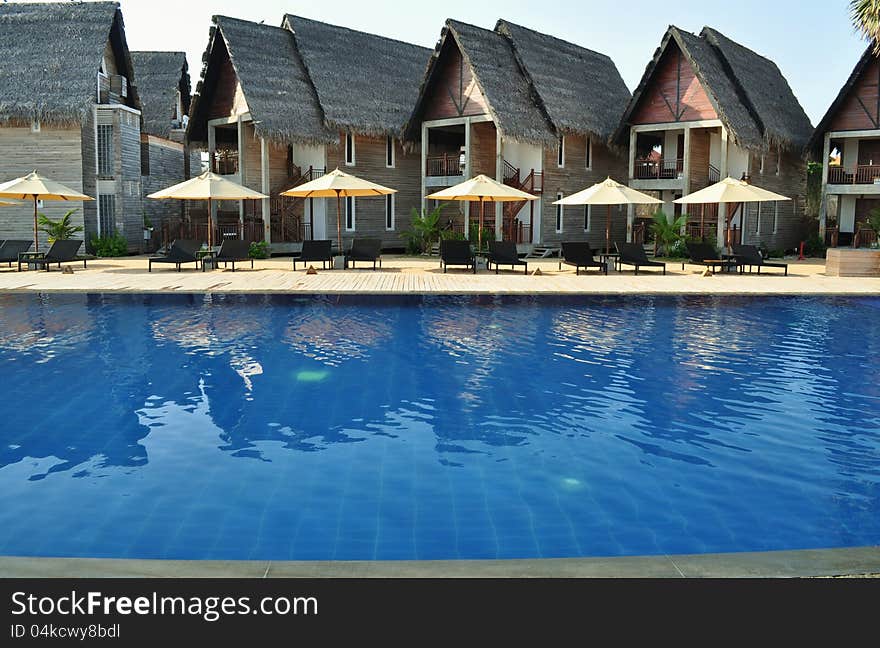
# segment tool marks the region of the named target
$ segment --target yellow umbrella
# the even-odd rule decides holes
[[[34,207],[34,250],[39,252],[38,241],[38,223],[37,204],[38,200],[49,201],[90,201],[94,199],[66,186],[42,176],[33,171],[25,176],[0,184],[0,198],[11,198],[23,200],[33,199]]]
[[[471,201],[479,201],[481,205],[478,234],[478,250],[482,247],[481,241],[483,226],[485,202],[513,202],[537,200],[537,197],[505,184],[500,183],[485,175],[481,174],[456,185],[428,195],[427,198],[439,200]]]
[[[297,186],[280,193],[286,196],[306,198],[328,198],[337,197],[337,229],[339,254],[342,254],[341,227],[341,197],[359,197],[385,195],[395,193],[397,189],[392,189],[367,181],[343,172],[336,168],[335,170],[309,182]]]
[[[611,205],[630,204],[662,204],[663,201],[619,183],[609,177],[605,180],[581,191],[553,202],[553,204],[572,205],[608,205],[606,223],[606,253],[610,251]]]
[[[208,222],[207,243],[210,248],[213,244],[212,200],[251,200],[267,198],[267,196],[241,185],[228,180],[208,170],[199,176],[151,194],[146,197],[153,199],[202,200],[208,200]]]
[[[687,195],[673,201],[679,204],[734,203],[757,202],[765,202],[785,200],[791,200],[790,198],[750,184],[743,180],[739,180],[728,177],[703,189]],[[732,215],[728,215],[726,226],[726,236],[728,249],[730,249],[730,224]]]

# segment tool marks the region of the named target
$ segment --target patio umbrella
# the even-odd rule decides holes
[[[728,177],[708,187],[682,197],[672,202],[682,204],[729,203],[764,202],[771,202],[783,200],[791,200],[790,198],[750,184],[743,180],[739,180]],[[732,215],[728,215],[726,223],[726,238],[728,250],[730,253],[730,224]]]
[[[208,223],[207,242],[209,248],[213,246],[212,200],[253,200],[267,198],[268,196],[226,179],[210,171],[208,171],[196,177],[151,194],[146,197],[153,199],[202,200],[207,200],[208,206]]]
[[[5,201],[0,201],[0,206],[14,206],[20,204],[20,203]]]
[[[609,177],[607,179],[586,189],[556,201],[552,204],[573,205],[607,205],[606,230],[606,253],[610,253],[611,205],[632,204],[662,204],[663,201],[619,183]]]
[[[431,194],[425,197],[432,199],[442,200],[469,201],[467,202],[479,201],[481,206],[480,211],[478,238],[478,250],[482,247],[482,236],[485,202],[513,202],[537,200],[537,197],[505,184],[500,183],[485,175],[480,174],[468,180],[443,190]]]
[[[32,199],[34,206],[33,224],[34,236],[34,250],[39,252],[38,241],[38,221],[37,204],[39,200],[48,201],[90,201],[94,199],[80,192],[33,172],[0,185],[0,198],[11,198],[23,200]]]
[[[375,196],[396,193],[397,189],[391,189],[359,178],[336,169],[316,179],[284,191],[280,195],[305,198],[330,198],[335,197],[337,201],[337,232],[339,253],[342,254],[341,228],[341,198]]]

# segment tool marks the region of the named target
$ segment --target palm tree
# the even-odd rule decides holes
[[[849,6],[851,19],[856,29],[867,39],[873,43],[873,47],[875,54],[880,54],[880,0],[850,0]]]

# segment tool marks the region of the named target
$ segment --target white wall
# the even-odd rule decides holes
[[[717,132],[710,132],[709,135],[710,146],[709,163],[717,169],[721,169],[721,135]]]
[[[303,173],[306,173],[309,167],[320,168],[326,168],[326,148],[322,146],[315,146],[295,144],[292,147],[294,165],[295,164],[301,168]],[[313,239],[335,238],[328,237],[327,220],[327,199],[316,199],[312,201],[305,200],[304,215],[305,222],[309,222],[310,216],[313,216],[314,226]],[[310,203],[314,205],[314,214],[310,215]]]
[[[514,166],[520,169],[521,177],[525,178],[533,169],[539,173],[543,171],[543,150],[541,146],[529,143],[519,142],[506,136],[502,143],[502,153],[505,160]],[[526,224],[530,221],[532,208],[526,204],[517,215],[518,220]],[[535,201],[534,210],[535,220],[537,226],[540,216],[541,208],[540,201]],[[539,236],[540,226],[533,228],[534,236]]]
[[[663,144],[663,159],[676,159],[679,157],[679,153],[677,149],[678,141],[678,136],[684,133],[683,129],[676,130],[671,130],[665,131],[665,140]]]
[[[851,195],[841,195],[839,201],[839,232],[854,232],[855,218],[855,209],[857,196]]]
[[[741,178],[743,173],[748,173],[749,169],[749,155],[747,151],[741,148],[732,142],[729,142],[728,149],[728,175],[733,178],[737,179]]]
[[[847,138],[843,140],[842,165],[846,168],[850,168],[855,167],[858,163],[858,139],[854,138]]]

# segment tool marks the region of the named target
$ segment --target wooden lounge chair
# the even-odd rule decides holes
[[[524,274],[527,274],[528,270],[527,262],[518,256],[516,243],[509,241],[489,241],[489,254],[487,258],[487,269],[491,269],[492,264],[494,264],[496,274],[499,274],[499,265],[510,265],[512,270],[516,266],[520,265],[524,267]]]
[[[661,267],[665,276],[666,272],[666,264],[662,262],[649,260],[641,244],[631,243],[614,243],[619,255],[618,263],[622,265],[630,265],[634,266],[634,274],[637,275],[640,267]]]
[[[346,260],[351,263],[351,267],[355,269],[355,262],[359,261],[366,262],[372,262],[373,266],[373,270],[376,270],[376,263],[381,269],[381,240],[373,238],[355,238],[352,243],[350,250],[346,255]]]
[[[743,274],[746,266],[749,266],[749,272],[751,272],[753,267],[757,267],[757,274],[760,274],[762,267],[771,267],[784,269],[785,277],[788,273],[788,264],[784,262],[773,262],[765,260],[756,246],[734,244],[732,247],[736,265],[739,269],[740,274]]]
[[[443,240],[440,245],[440,263],[445,274],[449,265],[462,265],[471,268],[474,274],[476,274],[476,260],[469,241],[465,240]]]
[[[0,262],[6,262],[9,268],[13,262],[18,263],[19,255],[28,251],[32,245],[32,241],[28,240],[4,240],[0,245]]]
[[[217,254],[214,259],[215,262],[231,263],[233,273],[235,270],[235,262],[245,262],[250,261],[252,270],[254,266],[253,258],[250,257],[250,243],[239,239],[225,239],[221,244]]]
[[[586,268],[595,267],[607,275],[608,271],[607,263],[595,260],[593,256],[593,252],[589,243],[584,241],[561,242],[561,255],[559,263],[559,271],[563,264],[575,266],[577,276],[581,267]]]
[[[729,268],[734,265],[734,261],[722,260],[713,245],[703,242],[687,242],[686,247],[689,257],[686,261],[682,260],[682,270],[684,270],[686,263],[697,265],[702,265],[708,268],[713,272],[719,267],[722,269]]]
[[[328,262],[332,264],[332,242],[329,240],[307,240],[303,242],[302,250],[299,256],[293,258],[293,269],[296,270],[297,261],[301,262],[304,264],[314,262],[322,262],[322,268],[326,269],[326,265]]]
[[[50,270],[52,264],[56,264],[60,270],[61,263],[82,262],[85,269],[87,266],[87,260],[91,257],[77,254],[84,241],[75,239],[63,239],[61,240],[55,240],[47,251],[37,256],[27,255],[24,259],[20,254],[17,261],[19,272],[23,263],[30,265],[40,266],[44,266],[47,272]]]
[[[199,266],[199,261],[196,256],[196,252],[200,247],[201,244],[189,239],[175,239],[169,246],[164,255],[155,255],[148,258],[148,272],[152,272],[152,265],[155,263],[170,263],[175,265],[178,272],[180,272],[182,264],[191,262],[196,264],[196,270]]]

